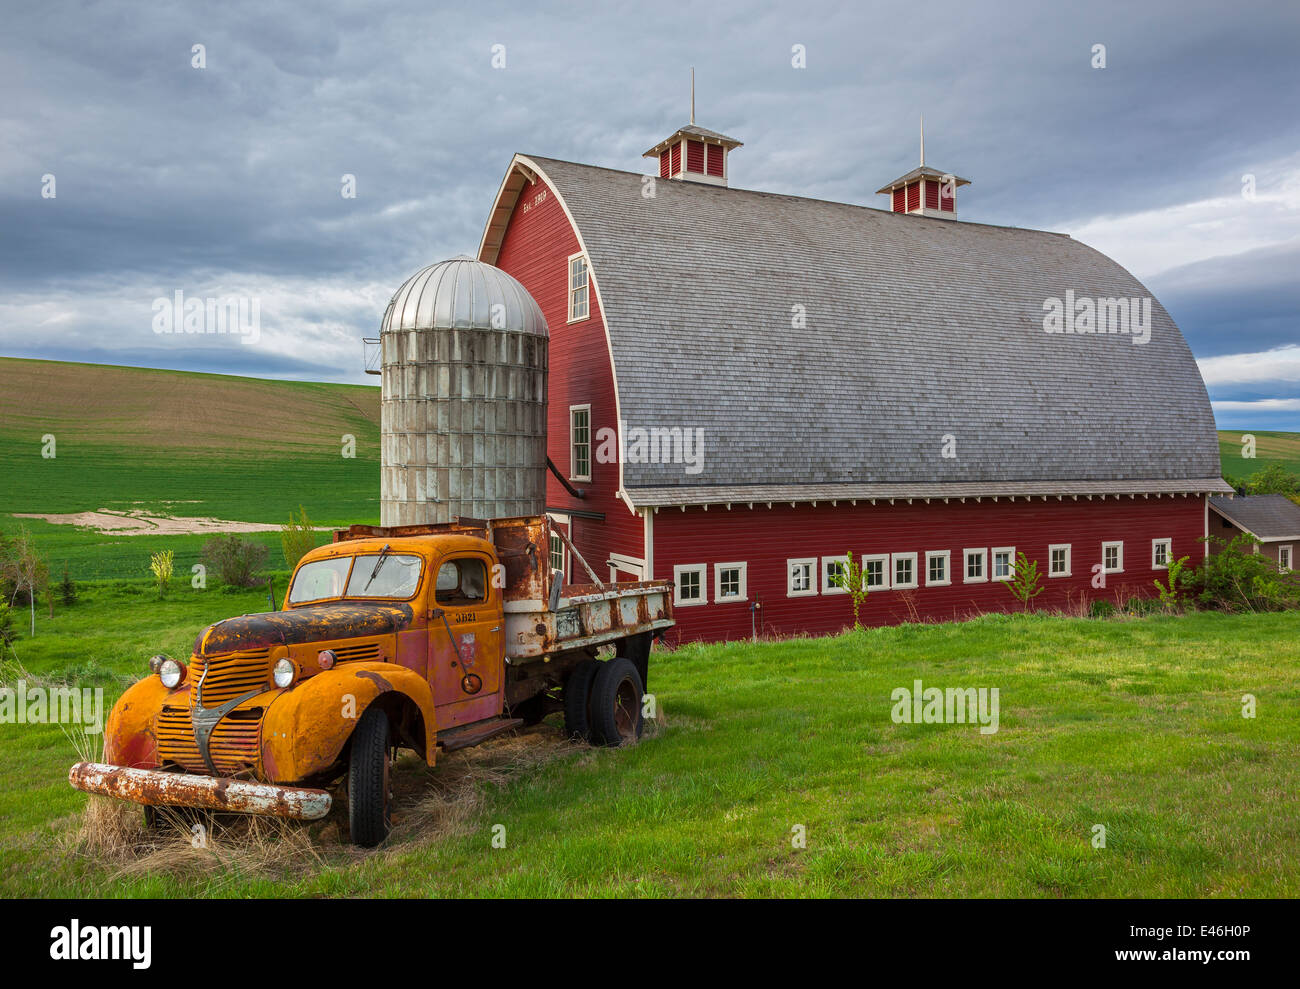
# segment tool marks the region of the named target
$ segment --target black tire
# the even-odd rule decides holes
[[[589,659],[580,662],[571,672],[565,683],[563,691],[565,733],[572,740],[591,743],[591,725],[589,713],[589,703],[593,682],[601,664]]]
[[[385,711],[372,706],[364,712],[352,737],[347,779],[350,837],[355,845],[368,848],[377,846],[387,837],[390,828],[389,791],[389,721]]]
[[[635,743],[641,736],[643,727],[642,709],[644,689],[640,675],[632,661],[621,657],[600,664],[592,687],[589,708],[592,743],[597,745],[616,746]]]

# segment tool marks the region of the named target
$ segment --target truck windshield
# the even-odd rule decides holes
[[[344,597],[387,598],[407,599],[414,595],[419,585],[422,569],[422,559],[417,555],[401,555],[389,553],[383,565],[366,588],[367,583],[379,558],[379,553],[314,561],[301,567],[295,576],[287,600],[292,604]]]

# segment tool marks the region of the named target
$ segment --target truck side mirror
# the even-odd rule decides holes
[[[554,612],[559,608],[559,602],[563,585],[563,572],[560,570],[553,570],[549,599],[549,611]]]

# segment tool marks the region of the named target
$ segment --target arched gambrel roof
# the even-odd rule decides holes
[[[1213,414],[1196,362],[1172,318],[1141,283],[1111,259],[1063,234],[896,214],[855,205],[667,180],[551,159],[515,156],[486,228],[478,256],[492,263],[520,189],[534,175],[555,189],[588,257],[606,323],[622,423],[627,427],[703,429],[703,470],[689,475],[680,464],[624,463],[622,485],[632,503],[641,506],[749,500],[1224,492]],[[1077,299],[1152,299],[1150,340],[1136,345],[1131,335],[1052,335],[1044,331],[1044,301],[1071,291]]]

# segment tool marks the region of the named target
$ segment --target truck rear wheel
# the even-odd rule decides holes
[[[352,737],[347,783],[350,835],[353,843],[362,847],[375,847],[387,837],[390,827],[389,796],[389,721],[385,711],[373,706],[364,712]]]
[[[589,712],[589,704],[593,682],[601,664],[593,660],[587,659],[578,663],[570,673],[565,683],[563,691],[565,733],[571,740],[591,742],[591,724]]]
[[[616,746],[633,743],[641,737],[643,726],[642,707],[644,692],[642,681],[634,663],[629,659],[620,657],[599,664],[592,687],[589,708],[592,743],[597,745]]]

